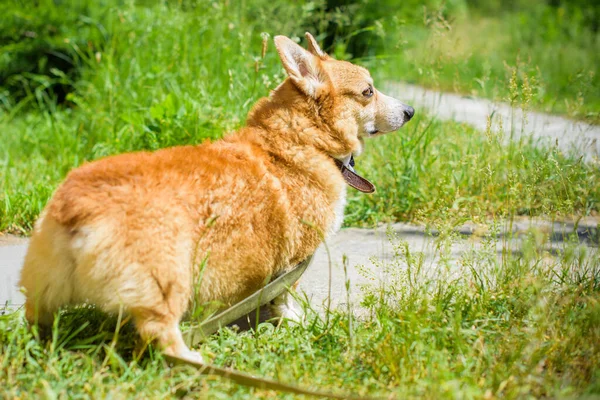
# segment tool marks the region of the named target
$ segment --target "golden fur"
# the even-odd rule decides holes
[[[343,204],[346,184],[334,161],[361,152],[363,137],[395,129],[408,120],[406,106],[375,91],[371,98],[363,94],[373,82],[366,70],[346,62],[333,60],[321,51],[311,35],[307,34],[310,53],[283,36],[275,38],[277,49],[289,76],[268,98],[261,99],[250,112],[246,127],[216,142],[113,156],[86,164],[72,171],[53,196],[36,224],[22,272],[21,285],[27,290],[26,319],[48,325],[59,306],[88,302],[112,313],[122,308],[132,316],[143,340],[157,340],[165,353],[195,360],[202,359],[184,345],[178,325],[190,302],[195,282],[202,276],[197,294],[199,302],[219,301],[226,305],[233,304],[261,287],[267,277],[278,274],[312,254],[320,243],[322,235],[335,230],[336,204]],[[206,266],[201,274],[198,269],[206,258]]]

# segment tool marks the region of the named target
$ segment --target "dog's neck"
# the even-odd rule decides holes
[[[278,88],[274,90],[270,97],[259,100],[248,115],[247,127],[260,137],[260,146],[286,159],[290,156],[296,159],[298,152],[314,150],[327,156],[335,158],[340,158],[356,152],[361,145],[358,139],[357,128],[353,121],[346,121],[335,115],[334,96],[317,101],[306,96],[295,87],[291,80],[287,79]]]

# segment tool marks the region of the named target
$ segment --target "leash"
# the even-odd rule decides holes
[[[190,348],[205,340],[211,335],[234,321],[276,298],[298,281],[311,262],[313,257],[312,255],[291,269],[278,277],[261,289],[227,309],[201,323],[199,326],[191,328],[184,336],[184,340]]]
[[[198,326],[190,328],[184,337],[187,345],[192,347],[205,340],[212,334],[255,309],[264,305],[280,295],[298,281],[312,260],[313,254],[292,269],[277,278],[258,291],[229,308],[206,320]],[[264,390],[274,390],[323,398],[357,400],[373,400],[376,398],[333,393],[307,389],[298,386],[281,383],[274,380],[258,377],[232,369],[218,367],[213,365],[186,360],[176,357],[164,355],[165,359],[172,364],[184,364],[194,367],[202,374],[217,375],[231,380],[239,384]],[[357,174],[354,169],[354,160],[352,155],[347,166],[340,160],[334,159],[347,184],[364,193],[371,193],[375,192],[375,187],[371,182]]]
[[[377,398],[356,396],[345,394],[338,394],[302,388],[298,386],[281,383],[274,380],[256,376],[231,369],[218,367],[210,364],[200,363],[185,360],[175,357],[163,355],[170,363],[178,365],[183,364],[191,366],[197,369],[201,374],[214,375],[229,379],[239,384],[264,390],[273,390],[322,398],[356,400],[378,400]]]
[[[193,327],[183,335],[188,346],[192,347],[205,340],[220,329],[257,308],[264,305],[280,295],[298,281],[313,259],[313,254],[292,269],[278,277],[261,289],[227,309],[203,322],[199,326]],[[293,385],[281,383],[271,379],[259,377],[232,369],[224,368],[209,364],[195,362],[172,356],[165,355],[163,356],[171,365],[188,365],[197,369],[201,374],[214,375],[229,379],[239,384],[264,390],[273,390],[322,398],[360,400],[372,400],[375,398],[332,393],[308,389]]]

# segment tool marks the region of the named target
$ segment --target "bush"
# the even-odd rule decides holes
[[[97,5],[93,7],[85,2],[66,2],[46,0],[24,4],[8,2],[0,4],[0,13],[4,16],[0,21],[0,89],[5,107],[9,107],[28,97],[34,97],[40,100],[45,98],[52,102],[62,103],[66,98],[67,94],[73,91],[73,82],[80,76],[79,71],[82,66],[81,55],[96,52],[108,33],[102,24],[103,7]]]

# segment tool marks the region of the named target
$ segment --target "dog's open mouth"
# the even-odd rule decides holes
[[[343,176],[347,184],[356,189],[364,193],[373,193],[375,190],[375,186],[371,182],[357,174],[354,168],[355,164],[354,158],[352,154],[350,157],[343,161],[336,159],[334,159],[335,162]]]

